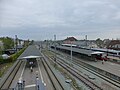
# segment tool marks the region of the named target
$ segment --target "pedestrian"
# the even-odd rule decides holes
[[[104,64],[104,60],[103,58],[102,64]]]
[[[36,71],[36,78],[38,78],[38,71]]]
[[[32,73],[33,71],[33,69],[31,65],[30,69]]]

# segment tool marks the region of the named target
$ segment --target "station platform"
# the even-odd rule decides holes
[[[96,72],[102,75],[103,76],[104,76],[112,80],[118,84],[120,84],[120,65],[118,64],[106,61],[105,63],[105,60],[103,64],[102,61],[96,61],[98,62],[86,60],[80,59],[78,59],[82,61],[82,65],[84,65],[86,67],[90,68],[91,70]]]
[[[115,63],[120,64],[120,57],[110,56],[106,56],[108,57],[110,61]]]
[[[120,77],[120,65],[115,63],[109,62],[107,61],[103,63],[105,64],[102,64],[102,61],[93,62],[89,61],[84,61],[87,63],[93,66],[101,69],[111,73],[115,75]]]

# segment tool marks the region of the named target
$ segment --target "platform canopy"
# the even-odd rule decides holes
[[[76,48],[72,47],[72,51],[75,52],[86,55],[90,56],[93,55],[99,55],[104,53],[105,52],[94,51],[87,49]],[[71,47],[59,46],[56,47],[59,48],[65,50],[71,51]]]
[[[105,52],[92,52],[94,53],[90,53],[93,54],[103,54]]]
[[[40,58],[42,56],[26,56],[21,58],[25,59],[36,58]]]
[[[25,51],[17,58],[19,59],[23,59],[36,58],[42,57],[41,53],[40,53],[39,49],[37,49],[35,45],[31,45],[29,46],[25,49]]]

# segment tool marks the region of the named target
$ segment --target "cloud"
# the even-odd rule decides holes
[[[84,36],[83,34],[87,34],[91,35],[91,38],[98,37],[94,35],[99,35],[99,30],[102,31],[103,29],[106,34],[109,30],[110,32],[113,30],[117,27],[117,31],[118,30],[120,29],[119,22],[120,24],[120,2],[119,0],[113,1],[115,0],[1,0],[0,3],[0,30],[4,36],[7,32],[14,31],[10,33],[12,34],[10,35],[19,34],[21,36],[27,33],[26,30],[29,32],[33,32],[31,33],[29,33],[29,37],[36,38],[38,37],[33,37],[39,34],[38,33],[44,33],[44,34],[48,33],[50,35],[46,35],[51,37],[50,33],[51,34],[55,34],[54,33],[59,35],[62,37],[68,36],[70,35],[79,36],[78,33],[82,33],[82,37]],[[115,37],[116,32],[113,36],[112,34],[111,37]],[[30,35],[30,34],[34,34],[35,35]],[[6,30],[4,31],[1,30]]]

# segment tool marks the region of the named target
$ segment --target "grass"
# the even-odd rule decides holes
[[[10,56],[10,58],[3,60],[5,59],[0,59],[0,60],[2,63],[0,65],[0,77],[2,77],[7,71],[14,63],[17,59],[24,51],[27,47],[26,47],[22,49],[18,52]]]
[[[15,62],[10,62],[12,63],[7,63],[0,65],[0,77],[2,77],[13,64]]]

